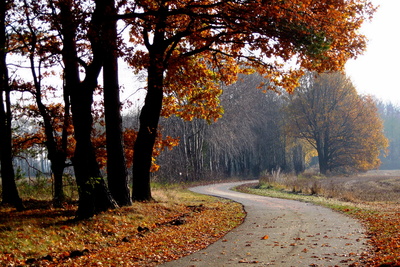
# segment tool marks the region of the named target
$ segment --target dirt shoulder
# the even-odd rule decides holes
[[[197,187],[192,189],[194,192],[228,198],[243,204],[247,214],[245,222],[208,248],[175,261],[167,263],[161,266],[243,266],[247,264],[254,266],[348,266],[356,262],[362,262],[364,255],[368,249],[365,231],[359,222],[344,215],[326,208],[303,202],[259,196],[230,191],[229,188],[242,184],[243,182],[220,184]]]

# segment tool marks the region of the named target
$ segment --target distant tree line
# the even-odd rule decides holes
[[[389,102],[377,101],[377,105],[380,116],[382,118],[384,125],[384,135],[388,138],[389,146],[387,151],[386,156],[381,156],[380,158],[382,162],[380,169],[385,169],[389,170],[394,169],[400,169],[400,106]]]
[[[184,181],[229,177],[256,177],[262,172],[277,169],[291,170],[292,166],[290,153],[287,149],[284,131],[284,118],[282,109],[285,104],[285,99],[274,92],[265,93],[256,89],[262,81],[262,77],[255,75],[241,77],[236,84],[226,87],[221,98],[221,104],[224,110],[224,115],[215,123],[209,124],[205,121],[197,119],[187,122],[177,117],[170,118],[162,120],[161,126],[168,135],[180,137],[180,145],[172,150],[164,152],[157,160],[161,166],[160,171],[154,175],[163,179],[180,179]]]
[[[317,75],[310,73],[302,78],[301,84],[291,96],[285,92],[262,91],[256,89],[262,82],[269,83],[259,75],[242,75],[237,83],[225,87],[221,100],[225,115],[214,124],[201,119],[187,121],[175,116],[162,119],[161,124],[163,133],[179,140],[179,145],[171,149],[166,149],[157,157],[156,162],[161,168],[152,174],[155,180],[173,182],[231,178],[229,177],[253,178],[264,174],[276,172],[290,172],[298,174],[310,167],[319,167],[319,171],[324,174],[340,174],[364,171],[375,168],[387,169],[400,168],[400,109],[392,104],[380,102],[368,97],[358,95],[354,87],[346,76],[338,73]],[[29,158],[31,164],[23,157],[14,159],[26,174],[29,168],[49,170],[49,164],[43,164],[43,155],[31,153],[42,160]],[[123,116],[124,129],[138,129],[138,113]]]
[[[162,166],[155,175],[158,179],[172,181],[187,181],[228,177],[257,177],[264,173],[270,173],[277,171],[300,173],[316,161],[310,161],[314,157],[320,161],[316,164],[322,174],[336,174],[353,173],[380,167],[380,157],[385,151],[388,142],[383,133],[387,133],[386,127],[391,127],[392,139],[395,133],[396,122],[393,117],[390,123],[385,120],[385,131],[375,103],[372,98],[358,95],[354,87],[345,75],[338,73],[317,75],[310,73],[302,78],[300,85],[293,94],[270,92],[264,93],[260,90],[254,90],[263,80],[258,75],[242,76],[237,83],[225,88],[221,100],[225,115],[216,123],[210,124],[202,120],[195,120],[188,122],[176,117],[165,119],[161,122],[164,131],[170,136],[180,136],[180,145],[172,150],[164,152],[156,161]],[[380,103],[387,111],[394,117],[393,106]],[[390,151],[396,151],[395,142],[391,142]],[[388,159],[395,158],[394,152],[390,152]],[[387,158],[381,157],[385,164]]]
[[[242,75],[237,83],[225,87],[220,101],[225,113],[216,123],[209,123],[205,120],[197,119],[186,121],[176,116],[162,119],[160,124],[164,134],[179,140],[179,145],[171,149],[166,149],[155,159],[160,168],[152,175],[156,180],[173,182],[180,181],[195,181],[211,179],[221,179],[233,177],[252,178],[268,173],[283,172],[301,173],[310,167],[319,167],[321,172],[337,174],[364,171],[375,168],[387,169],[400,168],[400,109],[392,104],[378,101],[358,95],[348,78],[339,73],[318,75],[310,73],[302,78],[301,84],[291,96],[284,91],[278,92],[257,90],[260,84],[269,82],[258,75]],[[43,163],[45,156],[32,148],[30,153],[35,159],[27,155],[15,158],[15,163],[24,174],[34,173],[38,170],[49,172],[49,163]],[[123,116],[124,129],[138,129],[138,114],[133,113]],[[321,146],[322,141],[315,140],[316,135],[325,140],[325,146]],[[304,120],[313,121],[315,125],[307,124]],[[389,145],[385,154],[387,136]],[[323,151],[330,151],[326,156]]]

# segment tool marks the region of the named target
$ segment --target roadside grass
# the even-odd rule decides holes
[[[73,221],[76,208],[76,202],[65,203],[64,208],[57,209],[51,207],[49,200],[29,200],[24,203],[31,209],[19,212],[10,207],[0,207],[0,266],[154,266],[160,263],[173,260],[203,248],[214,242],[243,221],[245,214],[241,205],[227,200],[196,194],[184,189],[180,186],[169,186],[164,188],[157,185],[153,191],[153,196],[156,201],[147,203],[135,203],[131,206],[102,213],[89,220]]]
[[[349,215],[359,220],[365,225],[369,239],[372,248],[364,262],[369,266],[400,266],[400,212],[398,191],[396,191],[400,182],[400,177],[358,177],[302,177],[298,178],[290,177],[285,178],[281,177],[279,183],[275,178],[265,177],[261,179],[259,184],[247,185],[243,185],[236,188],[239,191],[254,194],[278,198],[282,198],[313,203],[319,205],[325,206],[332,209]],[[385,189],[380,185],[386,185]]]

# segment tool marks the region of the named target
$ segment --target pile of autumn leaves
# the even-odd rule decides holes
[[[154,266],[160,263],[173,260],[203,248],[214,242],[242,222],[245,215],[240,205],[226,201],[204,196],[196,196],[188,192],[169,191],[158,197],[159,201],[152,203],[135,203],[133,206],[103,213],[90,220],[76,222],[67,220],[73,218],[75,206],[71,205],[63,209],[36,209],[18,213],[2,207],[0,214],[0,266],[20,265],[55,266]]]
[[[393,204],[392,205],[386,204],[376,205],[372,210],[359,210],[354,213],[354,216],[363,221],[366,226],[370,241],[373,250],[367,262],[369,266],[400,266],[400,233],[399,229],[400,221],[400,209]]]

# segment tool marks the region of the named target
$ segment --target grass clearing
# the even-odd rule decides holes
[[[245,185],[237,187],[236,190],[247,193],[262,195],[272,197],[289,199],[308,202],[328,207],[335,210],[345,213],[361,221],[366,227],[372,249],[369,253],[368,261],[368,266],[400,266],[400,197],[398,190],[400,183],[400,177],[397,172],[394,176],[380,175],[374,172],[373,175],[367,175],[352,177],[310,178],[300,178],[301,181],[291,178],[281,178],[280,184],[275,180],[273,181],[269,178],[265,180],[261,179],[260,183],[255,185]],[[317,193],[315,188],[318,188]]]
[[[168,187],[167,189],[157,188],[153,190],[153,196],[157,202],[149,203],[135,203],[131,206],[109,211],[98,215],[92,219],[76,222],[72,220],[76,210],[76,203],[69,204],[61,209],[49,208],[50,202],[29,200],[26,204],[32,209],[17,213],[12,207],[0,207],[0,266],[30,265],[37,266],[151,266],[175,259],[203,248],[215,241],[242,222],[245,216],[241,205],[225,200],[196,194],[181,188]]]

